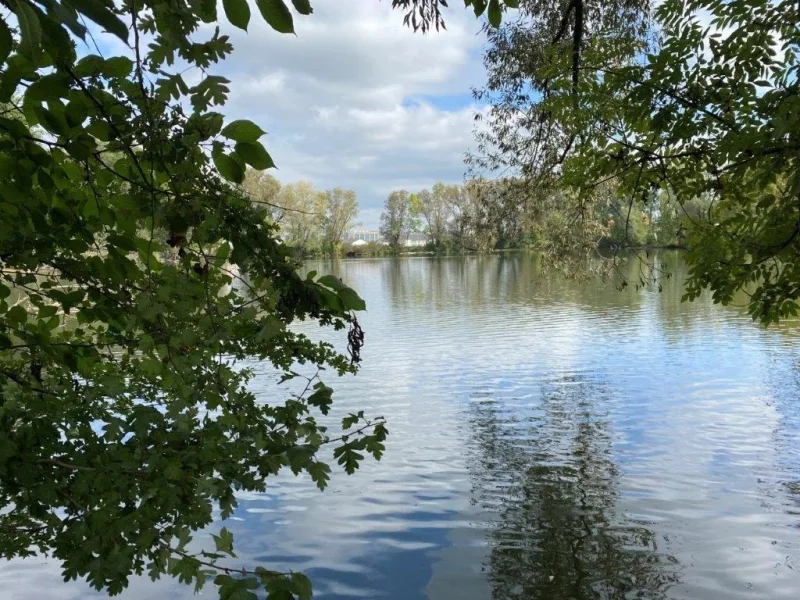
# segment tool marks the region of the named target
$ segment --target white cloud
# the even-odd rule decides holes
[[[463,154],[472,146],[473,117],[476,107],[468,98],[471,87],[482,83],[479,26],[472,13],[453,6],[447,13],[448,30],[423,36],[403,26],[401,12],[391,10],[390,2],[374,0],[318,0],[310,17],[295,16],[296,36],[276,34],[264,23],[254,7],[248,34],[227,26],[235,51],[216,71],[232,80],[230,101],[223,111],[231,117],[254,119],[271,134],[264,141],[280,170],[274,174],[283,182],[307,178],[322,188],[339,186],[356,189],[362,209],[361,221],[367,226],[376,226],[379,208],[388,192],[399,187],[417,189],[439,181],[456,182],[463,178]]]
[[[263,141],[279,168],[272,174],[285,183],[307,178],[323,189],[339,186],[356,190],[361,208],[360,220],[367,227],[376,227],[384,198],[394,189],[418,190],[439,181],[455,184],[463,179],[465,153],[473,147],[474,113],[482,108],[471,101],[471,88],[482,85],[485,75],[481,60],[480,24],[473,12],[455,4],[444,12],[448,30],[423,35],[403,26],[403,12],[392,9],[389,0],[315,0],[312,16],[294,15],[296,36],[276,33],[263,20],[253,2],[248,33],[235,28],[225,21],[223,5],[219,4],[220,29],[231,38],[235,52],[210,70],[231,80],[229,102],[220,110],[229,118],[249,118],[270,133]],[[100,52],[108,56],[130,52],[112,35],[104,34],[91,24]],[[199,70],[184,71],[184,80],[191,85],[200,78]],[[217,24],[206,24],[195,38],[199,41],[212,33]],[[80,52],[89,53],[97,51],[90,41]]]

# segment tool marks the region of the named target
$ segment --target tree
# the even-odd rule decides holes
[[[358,214],[358,204],[355,192],[337,187],[325,192],[324,238],[327,251],[334,256],[339,253],[344,236],[353,226]]]
[[[262,207],[269,215],[270,221],[279,222],[283,220],[285,213],[277,200],[281,190],[281,184],[275,177],[264,171],[260,171],[253,169],[247,169],[242,187],[245,195],[250,198],[251,202]]]
[[[319,249],[322,243],[323,231],[323,224],[326,207],[326,196],[323,192],[316,190],[313,184],[307,180],[283,186],[277,201],[285,215],[281,227],[287,243],[296,248],[303,254],[309,254]]]
[[[436,183],[430,191],[426,189],[421,191],[418,195],[420,208],[419,210],[424,219],[427,233],[431,242],[435,247],[440,248],[444,245],[447,233],[447,203],[446,196],[447,186],[441,183]]]
[[[194,38],[201,21],[216,21],[216,4],[152,3],[34,3],[18,0],[9,4],[14,17],[0,19],[0,100],[11,105],[0,118],[0,416],[0,553],[5,559],[45,552],[62,563],[65,579],[85,577],[91,585],[115,595],[134,573],[167,574],[202,587],[209,564],[222,597],[253,598],[253,588],[263,584],[269,597],[310,596],[307,580],[301,575],[266,570],[234,570],[217,564],[217,558],[234,553],[231,536],[224,528],[216,536],[216,547],[198,554],[187,549],[193,532],[210,524],[216,506],[225,519],[236,508],[234,490],[264,490],[266,478],[284,469],[307,473],[324,488],[330,468],[317,457],[321,446],[332,443],[336,459],[351,473],[365,452],[380,457],[386,430],[379,420],[366,429],[367,437],[335,438],[316,422],[314,412],[328,413],[332,390],[310,373],[305,389],[285,391],[285,401],[262,402],[247,385],[254,372],[237,363],[250,356],[269,361],[289,379],[296,361],[351,373],[356,366],[328,345],[316,343],[288,328],[295,319],[313,318],[340,329],[350,325],[356,359],[359,331],[353,311],[365,308],[356,294],[334,277],[302,277],[260,208],[237,191],[248,165],[259,170],[273,165],[259,139],[264,132],[250,120],[228,121],[210,107],[225,102],[227,81],[211,72],[212,65],[232,51],[227,38],[215,33],[202,42]],[[132,45],[132,56],[77,56],[75,41],[86,36],[85,19]],[[293,17],[281,3],[261,3],[266,20],[278,31],[291,31]],[[204,73],[191,88],[171,66],[176,55]],[[244,29],[250,16],[245,3],[225,3],[228,19]],[[229,288],[235,275],[225,265],[235,265],[246,285]],[[362,416],[345,420],[343,429],[364,428]],[[171,248],[177,253],[174,265],[158,258]]]
[[[531,188],[556,173],[558,182],[574,191],[568,198],[580,205],[598,183],[613,180],[628,212],[639,211],[656,190],[682,214],[688,201],[706,197],[710,203],[705,219],[685,218],[690,268],[685,299],[692,299],[708,288],[716,302],[729,303],[740,289],[750,292],[749,310],[754,319],[769,323],[797,312],[797,291],[800,287],[800,181],[799,173],[800,125],[792,116],[800,110],[797,48],[800,38],[797,3],[786,1],[767,2],[695,0],[661,2],[652,13],[644,3],[572,1],[566,14],[561,3],[521,2],[521,19],[489,33],[490,43],[485,59],[489,72],[488,86],[478,95],[492,103],[489,132],[481,138],[481,153],[471,158],[473,169],[515,169]],[[570,27],[580,43],[564,44],[562,32]],[[578,18],[578,5],[596,14],[591,19]]]
[[[468,196],[463,192],[460,186],[453,189],[451,193],[447,194],[445,199],[448,218],[447,217],[448,236],[458,248],[462,249],[466,248],[471,249],[472,244],[469,237],[471,226],[471,209]]]
[[[411,215],[410,194],[405,190],[397,190],[390,193],[384,204],[384,209],[380,218],[380,233],[393,249],[397,250],[400,246],[404,237],[408,235],[410,228]]]
[[[447,216],[447,236],[457,249],[475,251],[487,251],[493,249],[497,241],[497,223],[494,219],[492,213],[496,208],[490,200],[491,185],[477,180],[468,182],[462,186],[453,185],[440,187],[437,191],[441,193]]]

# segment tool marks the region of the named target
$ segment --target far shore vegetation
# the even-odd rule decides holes
[[[504,210],[502,199],[519,183],[512,180],[473,180],[461,185],[436,183],[429,188],[414,191],[394,190],[385,200],[379,229],[363,233],[358,222],[359,203],[354,191],[339,189],[320,191],[308,180],[283,185],[272,175],[248,171],[243,186],[253,202],[267,207],[266,219],[279,227],[281,239],[301,258],[332,256],[357,257],[404,255],[485,253],[502,250],[523,249],[545,251],[557,245],[564,228],[569,226],[570,217],[556,193],[548,200],[528,203]],[[707,195],[676,202],[662,192],[651,194],[646,203],[628,205],[612,187],[606,186],[603,197],[592,205],[591,218],[595,224],[595,245],[597,250],[624,249],[686,248],[688,229],[708,220],[711,197]]]

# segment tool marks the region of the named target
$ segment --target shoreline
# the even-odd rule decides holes
[[[311,257],[303,260],[327,259],[340,258],[338,259],[387,258],[430,256],[450,257],[486,255],[516,252],[540,252],[535,248],[521,247],[523,248],[500,248],[483,251],[475,250],[449,251],[423,250],[382,254],[364,253],[349,253],[339,256]],[[619,250],[626,251],[646,251],[669,250],[687,250],[688,246],[677,244],[653,244],[637,246],[622,246],[606,245],[598,247],[598,252]]]

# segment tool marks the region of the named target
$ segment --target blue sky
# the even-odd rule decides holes
[[[413,96],[407,96],[403,102],[403,107],[411,107],[423,103],[427,103],[431,105],[435,108],[442,111],[458,111],[473,106],[475,103],[471,93],[457,93],[453,94],[445,94],[439,95],[421,94]]]

